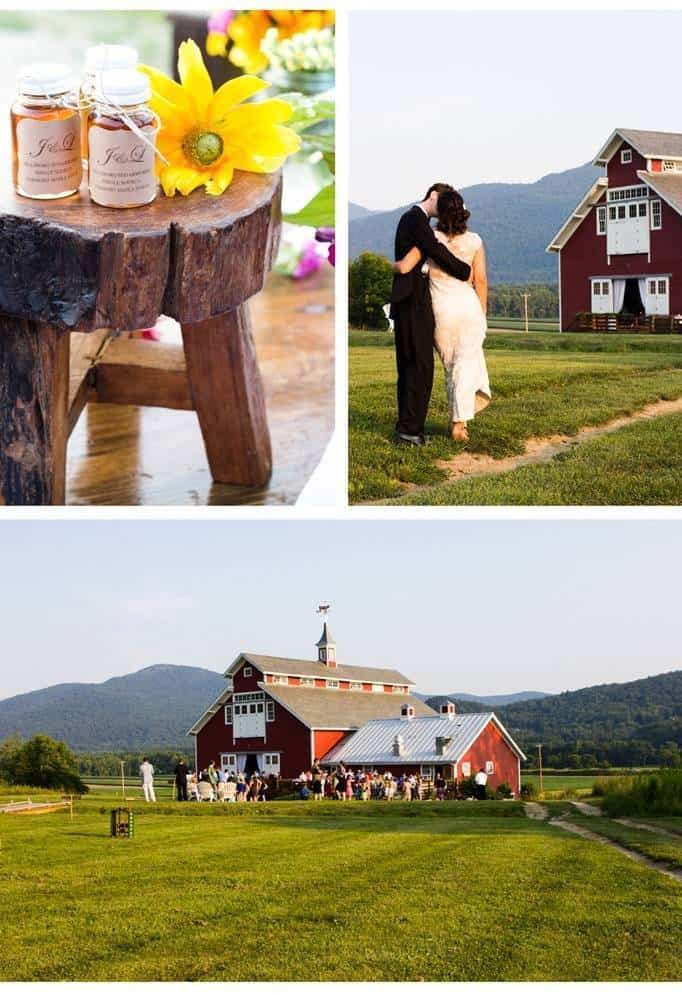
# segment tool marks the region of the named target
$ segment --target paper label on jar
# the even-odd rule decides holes
[[[114,207],[124,207],[148,203],[156,196],[155,156],[153,148],[129,130],[109,130],[96,126],[90,128],[88,136],[89,168],[89,185],[92,198],[98,203]],[[150,128],[142,130],[153,143],[155,128]]]
[[[48,121],[24,118],[17,123],[18,184],[23,193],[33,196],[54,195],[78,189],[82,178],[80,139],[80,121],[77,113],[67,118]]]

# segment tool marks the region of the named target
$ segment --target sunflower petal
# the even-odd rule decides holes
[[[141,64],[138,69],[149,77],[154,98],[158,97],[188,114],[192,114],[192,103],[187,93],[182,86],[158,70]]]
[[[234,147],[246,150],[258,157],[277,157],[290,155],[298,151],[302,140],[295,132],[288,128],[275,125],[257,129],[251,129],[238,134],[232,133],[224,137],[225,144]]]
[[[218,169],[212,170],[211,174],[205,182],[205,189],[208,194],[215,196],[222,194],[230,184],[232,180],[234,172],[234,166],[229,162],[223,162]]]
[[[245,130],[258,130],[273,125],[282,124],[291,118],[293,111],[291,105],[286,101],[274,98],[255,103],[243,104],[234,108],[221,120],[215,119],[215,123],[226,134],[232,134]]]
[[[219,121],[230,111],[238,105],[269,86],[267,82],[254,76],[243,75],[234,79],[228,80],[215,93],[208,111],[209,122]]]
[[[190,39],[180,44],[178,52],[178,73],[184,88],[189,92],[194,103],[196,111],[200,116],[204,116],[213,97],[213,87],[199,47],[194,41]]]

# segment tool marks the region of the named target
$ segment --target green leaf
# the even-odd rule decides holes
[[[285,214],[283,219],[289,223],[317,228],[322,227],[333,227],[335,223],[335,184],[331,183],[320,190],[303,209],[294,214]]]
[[[280,95],[279,99],[286,101],[292,106],[293,116],[286,122],[287,126],[300,133],[324,121],[330,121],[335,119],[335,106],[334,102],[317,97],[306,96],[300,93],[293,92]]]
[[[303,145],[307,148],[318,150],[322,152],[334,152],[335,148],[335,136],[326,134],[318,134],[307,134],[303,136]]]

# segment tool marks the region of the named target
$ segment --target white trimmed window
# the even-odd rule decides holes
[[[420,772],[421,776],[429,780],[433,780],[433,767],[431,766],[420,765]]]
[[[315,687],[315,682],[314,678],[306,677],[301,677],[300,680],[300,686],[311,687]]]
[[[651,230],[658,230],[662,228],[662,219],[661,200],[651,200]]]
[[[675,160],[663,160],[662,165],[662,170],[665,172],[676,171],[680,171],[682,168],[682,162]]]
[[[248,678],[252,677],[253,671],[251,666],[244,666],[242,670],[242,675],[244,678]]]
[[[280,768],[280,753],[272,753],[270,754],[264,754],[263,759],[263,773],[268,774],[279,774]]]
[[[355,681],[351,681],[353,682],[350,682],[350,690],[355,691],[362,691],[363,687],[362,682]]]
[[[275,722],[275,703],[269,699],[265,704],[266,706],[266,722]]]
[[[621,164],[626,164],[632,162],[632,150],[628,148],[621,150],[621,154],[620,158]]]
[[[471,762],[464,762],[461,766],[461,775],[466,778],[471,776]]]
[[[284,675],[274,675],[273,678],[272,683],[277,684],[284,685],[288,685],[288,676]]]
[[[597,208],[596,216],[597,222],[597,235],[606,235],[607,217],[606,208],[604,205]]]
[[[485,773],[489,775],[494,774],[494,761],[488,760],[485,764]]]
[[[329,689],[339,689],[339,681],[332,679],[326,679],[326,687]]]
[[[224,719],[225,725],[232,725],[233,721],[233,713],[232,704],[227,704],[229,705],[225,705],[224,712]]]
[[[372,684],[372,691],[378,693],[383,693],[384,688],[383,684],[379,684],[376,683]]]
[[[224,771],[231,772],[236,772],[236,755],[232,754],[226,754],[222,753],[221,756],[221,767]]]

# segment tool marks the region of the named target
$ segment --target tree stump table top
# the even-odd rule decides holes
[[[162,313],[190,325],[233,310],[261,289],[277,252],[281,223],[281,173],[262,175],[237,173],[229,189],[217,198],[199,190],[187,197],[166,198],[161,191],[153,203],[140,208],[115,210],[91,203],[84,183],[78,195],[54,201],[39,201],[21,197],[5,186],[0,192],[0,313],[13,318],[40,322],[61,330],[88,332],[98,329],[127,330],[151,326]]]

